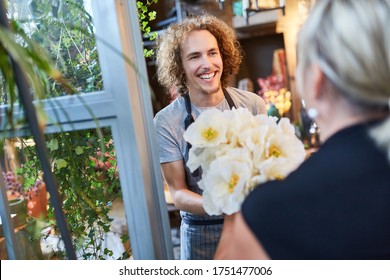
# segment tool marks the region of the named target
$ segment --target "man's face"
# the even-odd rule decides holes
[[[187,38],[181,43],[181,57],[182,63],[186,77],[187,86],[191,94],[204,94],[209,95],[218,92],[221,88],[221,83],[220,81],[223,69],[223,64],[216,38],[207,30],[194,30],[189,33]]]

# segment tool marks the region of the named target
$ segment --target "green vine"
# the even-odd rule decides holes
[[[139,1],[137,1],[137,6],[141,31],[142,31],[143,35],[151,41],[155,40],[157,36],[157,32],[153,32],[151,31],[150,22],[156,19],[156,11],[150,11],[149,8],[153,3],[157,4],[158,0],[153,0],[151,1],[147,0],[146,3]],[[144,55],[145,57],[149,57],[153,55],[154,51],[151,49],[144,48]]]

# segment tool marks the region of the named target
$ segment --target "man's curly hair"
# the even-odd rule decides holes
[[[178,94],[183,94],[187,92],[186,79],[181,61],[180,50],[181,44],[187,37],[190,32],[194,30],[208,30],[217,40],[223,63],[223,72],[221,78],[221,84],[223,88],[228,85],[231,75],[237,73],[243,57],[243,52],[233,29],[224,22],[214,16],[205,14],[206,15],[193,15],[186,18],[181,22],[170,25],[156,40],[156,52],[157,74],[158,80],[162,86],[169,90],[176,89]]]

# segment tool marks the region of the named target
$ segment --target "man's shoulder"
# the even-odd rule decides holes
[[[226,89],[230,95],[231,94],[233,96],[238,98],[248,100],[246,99],[257,100],[262,100],[262,98],[260,96],[253,92],[248,91],[233,87],[227,87]]]
[[[182,109],[185,109],[184,99],[183,98],[179,96],[169,104],[160,110],[156,113],[155,118],[163,117],[169,115],[173,114],[178,114],[184,110]]]
[[[231,96],[232,96],[233,100],[238,102],[237,106],[238,105],[243,105],[246,107],[254,108],[257,112],[258,113],[266,113],[266,109],[264,100],[258,95],[256,93],[240,89],[233,87],[227,87],[226,89]]]
[[[248,94],[256,95],[256,96],[258,95],[253,92],[245,90],[230,86],[226,87],[226,88],[229,93],[232,92],[245,95]]]
[[[176,99],[172,101],[169,105],[166,106],[156,113],[154,120],[155,123],[166,123],[169,119],[169,123],[174,123],[172,122],[178,121],[182,118],[185,112],[185,108],[184,99],[181,97],[177,97]]]

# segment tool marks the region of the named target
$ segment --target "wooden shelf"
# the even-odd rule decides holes
[[[275,34],[277,33],[277,31],[276,26],[277,28],[276,22],[268,22],[270,23],[265,23],[261,25],[252,25],[241,28],[236,30],[237,37],[239,40],[246,39],[263,36]]]
[[[282,13],[279,9],[274,9],[272,10],[266,10],[254,14],[249,17],[247,21],[246,17],[238,16],[233,17],[233,26],[236,31],[238,39],[244,39],[261,36],[273,34],[277,33],[277,23]]]

